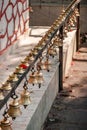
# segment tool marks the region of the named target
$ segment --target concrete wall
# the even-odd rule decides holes
[[[40,6],[42,7],[33,5],[32,7],[33,7],[34,12],[32,13],[30,13],[30,26],[49,26],[56,20],[54,19],[58,19],[57,18],[61,12],[62,8],[62,6],[60,5],[55,6],[57,5],[54,6],[50,5],[51,6],[46,5]],[[81,20],[80,24],[81,28],[81,32],[87,32],[87,23],[86,25],[87,18],[86,14],[87,10],[87,6],[83,5],[81,7],[81,12],[80,10],[81,14],[80,20]]]

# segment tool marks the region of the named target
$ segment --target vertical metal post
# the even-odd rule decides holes
[[[59,93],[62,89],[63,91],[63,27],[62,25],[59,31],[59,35],[62,43],[61,44],[59,47],[59,63],[60,61],[59,68]]]
[[[80,46],[80,16],[77,16],[77,25],[76,38],[76,51],[78,51]],[[80,2],[77,6],[79,14],[80,14]]]

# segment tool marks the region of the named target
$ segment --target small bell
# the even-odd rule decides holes
[[[2,90],[9,91],[12,89],[11,84],[10,82],[7,82],[3,84],[1,88]]]
[[[38,51],[42,49],[41,45],[37,45],[37,47],[36,45],[34,49],[38,50]]]
[[[0,89],[0,101],[4,99],[4,96],[2,91]]]
[[[31,51],[32,55],[36,56],[38,53],[39,52],[35,49],[34,49]]]
[[[78,9],[79,8],[75,8],[75,10],[74,11],[76,16],[80,16]]]
[[[25,109],[31,102],[30,98],[30,94],[28,90],[26,89],[24,89],[23,93],[21,95],[20,104],[24,106]]]
[[[59,42],[58,44],[59,41],[59,38],[57,37],[56,36],[53,40],[53,45],[58,47],[59,46]]]
[[[53,57],[57,54],[55,49],[53,47],[49,47],[51,48],[48,48],[48,54]]]
[[[0,125],[1,129],[0,130],[8,130],[12,130],[11,126],[11,122],[6,118],[4,118],[0,123]]]
[[[39,43],[41,46],[45,46],[46,45],[44,37],[42,37],[42,38],[39,42]]]
[[[14,119],[22,114],[21,109],[20,111],[20,106],[18,101],[15,97],[12,102],[9,106],[8,113],[10,117],[11,115],[12,119]]]
[[[33,54],[30,53],[25,59],[26,62],[30,63],[34,61],[34,59]]]
[[[42,62],[42,58],[40,58],[39,63],[38,61],[37,65],[40,66],[41,70],[46,70],[46,67],[43,61]]]
[[[16,67],[15,73],[19,74],[17,73],[22,74],[24,73],[24,69],[23,68],[19,66],[20,67]]]
[[[51,61],[50,63],[49,58],[46,58],[46,60],[44,64],[46,67],[46,69],[49,73],[51,66]]]
[[[29,78],[28,82],[33,85],[38,83],[37,82],[35,71],[34,73],[33,71]]]
[[[9,76],[8,81],[14,82],[18,81],[17,74],[13,73],[13,74]]]
[[[43,80],[43,75],[40,71],[40,69],[38,65],[37,70],[38,70],[36,74],[37,83],[39,84],[39,88],[40,88],[42,83],[43,83],[44,79]]]

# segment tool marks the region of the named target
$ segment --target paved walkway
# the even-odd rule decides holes
[[[50,111],[46,121],[44,125],[44,129],[42,130],[87,130],[87,42],[85,45],[84,43],[74,57],[71,68],[69,76],[66,80],[65,78],[64,84],[63,82],[64,90],[59,94],[58,94],[56,98]]]

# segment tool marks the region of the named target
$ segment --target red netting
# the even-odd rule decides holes
[[[26,16],[27,11],[29,10],[27,0],[7,0],[9,2],[5,2],[7,1],[5,0],[0,0],[0,24],[1,24],[0,26],[3,25],[3,27],[0,27],[3,28],[3,32],[2,29],[1,30],[0,34],[0,38],[1,42],[0,44],[4,44],[4,46],[2,49],[0,46],[0,53],[1,55],[3,51],[6,50],[7,47],[14,43],[14,41],[16,41],[18,37],[24,33],[27,29],[27,28],[26,24],[27,25],[29,21],[29,16]],[[4,42],[5,40],[5,43],[1,43],[4,41],[2,40],[5,39]]]

